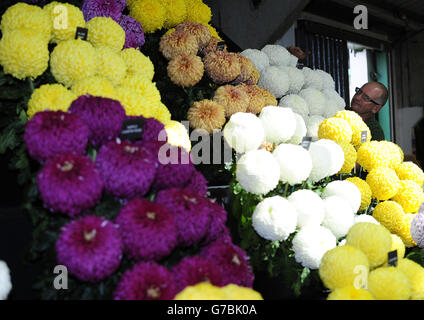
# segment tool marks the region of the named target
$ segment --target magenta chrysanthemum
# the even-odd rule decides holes
[[[54,157],[48,160],[37,176],[37,184],[40,196],[44,203],[44,206],[53,211],[61,212],[73,217],[85,210],[95,206],[101,197],[103,188],[103,182],[100,175],[91,159],[86,156],[66,153]]]
[[[95,17],[110,17],[118,23],[120,19],[123,11],[127,4],[125,0],[84,0],[84,1],[81,7],[85,20],[88,21]]]
[[[157,261],[170,254],[177,244],[177,226],[174,218],[171,212],[164,206],[160,204],[152,202],[144,198],[137,198],[130,201],[121,208],[116,219],[116,223],[120,226],[125,252],[130,258],[137,260],[155,260]]]
[[[24,139],[30,156],[41,163],[43,163],[52,157],[58,154],[67,152],[80,154],[84,154],[88,143],[89,129],[85,122],[79,116],[60,111],[44,111],[37,113],[27,122],[24,135]]]
[[[147,149],[142,146],[138,146],[126,141],[117,140],[109,142],[101,147],[96,158],[96,165],[100,172],[105,184],[105,191],[110,194],[122,199],[131,199],[135,197],[143,197],[149,190],[155,177],[157,163],[152,153]]]
[[[131,17],[126,15],[122,15],[119,21],[120,26],[124,29],[126,36],[124,47],[124,49],[129,48],[139,48],[145,44],[145,38],[142,26],[140,22]]]
[[[126,116],[124,107],[120,103],[119,101],[102,97],[96,97],[88,95],[83,95],[73,101],[69,108],[68,112],[76,114],[85,120],[90,129],[90,135],[89,140],[93,146],[97,147],[116,138],[120,135],[122,127],[122,122]]]
[[[193,170],[193,171],[190,178],[184,188],[194,192],[196,192],[201,195],[206,196],[208,188],[208,182],[201,172],[196,170]]]
[[[57,262],[67,267],[69,273],[84,281],[95,282],[101,280],[110,275],[117,269],[120,264],[122,257],[122,243],[119,231],[116,226],[105,218],[89,215],[72,221],[64,226],[56,243]]]
[[[219,204],[212,199],[208,199],[208,208],[209,214],[211,218],[211,223],[206,236],[202,244],[208,244],[214,241],[223,235],[230,233],[226,225],[227,219],[227,213],[225,209]]]
[[[177,292],[174,279],[170,271],[168,271],[165,267],[151,261],[149,262],[141,262],[135,265],[132,269],[128,270],[123,274],[121,279],[116,288],[114,295],[115,300],[172,300]]]

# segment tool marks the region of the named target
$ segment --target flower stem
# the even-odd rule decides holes
[[[31,94],[34,92],[35,88],[34,89],[34,84],[32,79],[28,77],[27,80],[28,78],[28,82]]]
[[[284,195],[285,198],[287,196],[287,192],[289,184],[287,182],[285,185],[283,196]]]

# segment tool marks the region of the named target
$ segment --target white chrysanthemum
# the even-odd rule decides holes
[[[335,116],[337,112],[341,111],[340,109],[337,101],[333,99],[330,99],[326,98],[326,108],[323,115],[325,119],[326,118],[329,118]]]
[[[261,195],[265,194],[274,189],[278,183],[280,175],[280,169],[277,161],[270,152],[264,149],[257,150],[253,150],[245,153],[237,162],[236,177],[243,189],[251,193]]]
[[[309,178],[312,182],[316,182],[320,180],[329,176],[329,173],[332,166],[332,158],[331,151],[325,146],[321,144],[317,144],[317,142],[312,142],[309,148],[309,152],[311,156],[312,162],[312,169]]]
[[[339,239],[345,236],[348,232],[350,228],[354,223],[354,218],[355,216],[352,210],[350,203],[344,199],[338,196],[329,196],[323,200],[325,208],[325,217],[321,225],[332,231],[336,238]]]
[[[304,98],[308,105],[309,109],[309,114],[312,115],[323,115],[326,109],[326,103],[327,101],[324,94],[318,90],[313,88],[305,88],[307,89],[302,89],[299,93],[299,95],[303,98]]]
[[[361,202],[361,195],[360,191],[357,186],[353,183],[349,181],[345,180],[336,180],[331,182],[325,187],[321,196],[324,199],[331,196],[338,196],[344,199],[350,203],[353,213],[357,212],[360,206]]]
[[[304,89],[309,88],[313,88],[318,90],[322,90],[323,86],[323,82],[322,78],[320,74],[315,72],[314,70],[308,67],[303,67],[302,70],[304,74],[305,78],[305,82],[303,87]]]
[[[290,108],[296,113],[300,115],[305,119],[309,117],[309,108],[307,102],[300,96],[296,94],[288,94],[281,98],[278,105],[282,107],[286,107]]]
[[[365,214],[354,215],[354,224],[361,222],[368,222],[377,224],[381,224],[371,215]]]
[[[260,50],[256,49],[252,49],[248,48],[250,49],[246,49],[239,54],[251,60],[254,65],[259,72],[260,72],[270,65],[269,59],[267,55],[263,52]]]
[[[295,145],[299,145],[302,141],[304,136],[305,137],[307,133],[307,130],[306,125],[304,119],[300,114],[294,113],[296,120],[296,129],[294,134],[290,140],[287,142]]]
[[[280,45],[272,44],[268,44],[263,47],[261,51],[265,53],[268,57],[270,62],[270,65],[281,66],[288,66],[290,63],[291,59],[291,55],[289,51],[284,47]]]
[[[329,250],[335,248],[337,242],[336,238],[330,230],[322,226],[314,225],[301,229],[295,236],[292,243],[296,261],[304,267],[312,269],[318,269],[320,265],[323,255]]]
[[[315,72],[319,74],[321,76],[322,80],[322,90],[327,89],[334,90],[335,88],[335,82],[333,78],[330,74],[325,71],[320,69],[316,69]]]
[[[6,263],[6,262],[0,260],[0,300],[6,300],[12,288],[11,278],[10,275],[10,271]]]
[[[334,100],[339,110],[339,111],[344,110],[346,106],[346,102],[345,101],[339,94],[335,89],[330,89],[326,88],[328,89],[323,89],[322,92],[326,97],[327,99]]]
[[[282,66],[281,69],[287,73],[290,79],[290,86],[288,92],[287,90],[287,94],[297,94],[303,87],[305,81],[305,77],[302,71],[302,70],[292,66]]]
[[[265,131],[263,127],[262,122],[257,116],[251,113],[244,113],[240,112],[232,115],[223,130],[223,135],[225,140],[229,146],[239,153],[244,153],[248,151],[258,149],[261,144],[265,139]]]
[[[292,193],[288,198],[289,202],[295,207],[298,214],[297,226],[301,228],[310,225],[320,225],[324,219],[325,215],[325,209],[323,199],[316,193],[311,190],[307,189],[301,189]]]
[[[289,235],[293,233],[296,229],[297,221],[297,210],[290,204],[288,200],[280,196],[274,196],[272,197],[266,198],[257,205],[252,216],[252,224],[255,231],[262,237],[271,241],[282,241],[287,239]]]
[[[276,66],[269,66],[261,71],[259,80],[258,85],[270,91],[276,98],[280,98],[287,93],[290,87],[290,79],[287,73],[280,68]]]
[[[309,153],[306,149],[299,145],[289,144],[281,144],[272,152],[277,161],[279,165],[280,169],[280,181],[284,183],[288,183],[291,185],[299,184],[306,180],[309,176],[312,168],[312,160]]]
[[[267,106],[262,109],[259,118],[262,122],[265,131],[266,141],[279,144],[287,141],[294,135],[296,128],[296,120],[293,112],[290,108],[286,108],[271,106]]]
[[[320,139],[314,143],[323,146],[328,149],[331,155],[331,163],[329,169],[328,176],[331,176],[338,173],[341,169],[343,166],[345,160],[344,156],[344,152],[341,146],[334,141],[329,139]]]
[[[319,126],[323,120],[325,120],[326,119],[322,116],[318,115],[313,115],[306,118],[305,117],[305,122],[307,129],[307,135],[311,137],[313,141],[317,141],[318,139],[318,132]]]
[[[298,57],[294,56],[296,55],[290,54],[290,59],[289,66],[296,67],[297,67],[298,59]]]

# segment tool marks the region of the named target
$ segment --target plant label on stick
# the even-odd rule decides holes
[[[88,30],[87,28],[77,27],[75,38],[76,39],[78,39],[87,40],[88,34]]]
[[[301,144],[301,146],[307,150],[309,150],[310,145],[312,141],[312,137],[308,136],[304,136],[306,137],[303,137]]]
[[[388,252],[388,264],[391,266],[396,266],[398,259],[398,257],[397,250],[392,251]]]

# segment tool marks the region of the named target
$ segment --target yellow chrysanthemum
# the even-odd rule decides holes
[[[332,117],[326,119],[322,121],[318,128],[318,139],[328,139],[332,140],[336,142],[346,142],[350,143],[352,138],[352,130],[348,122],[341,118]]]
[[[400,180],[401,186],[399,190],[396,195],[391,200],[398,202],[402,206],[405,213],[417,213],[420,206],[424,201],[424,194],[423,190],[415,181],[411,180]]]
[[[28,119],[30,119],[35,113],[46,110],[56,111],[60,110],[66,112],[72,103],[77,97],[74,93],[69,90],[62,85],[57,83],[55,84],[45,84],[34,90],[28,102],[28,112],[27,110]]]
[[[379,144],[381,148],[382,148],[384,153],[388,155],[389,161],[388,166],[393,169],[398,165],[403,162],[404,154],[401,148],[396,144],[390,141],[385,141],[384,139],[383,141],[379,141]]]
[[[412,291],[412,284],[408,277],[399,269],[395,267],[380,267],[370,272],[368,279],[368,289],[375,298],[377,300],[407,300],[411,297]]]
[[[188,286],[174,297],[174,300],[226,300],[226,295],[220,288],[213,285],[208,282],[202,282],[192,286]]]
[[[171,121],[171,114],[168,108],[161,102],[155,111],[155,118],[163,124],[166,125]]]
[[[416,182],[420,187],[423,187],[424,181],[424,173],[422,169],[417,165],[414,163],[410,161],[406,161],[399,164],[394,168],[398,176],[401,180],[412,180]]]
[[[30,5],[22,2],[20,2],[11,6],[6,10],[2,16],[1,21],[0,28],[3,35],[13,30],[20,29],[30,29],[34,31],[39,34],[43,40],[47,42],[50,40],[52,28],[50,17],[47,12],[43,11],[40,7],[34,5]]]
[[[396,202],[388,200],[378,203],[374,209],[372,215],[377,221],[388,229],[391,233],[395,234],[401,238],[404,243],[406,247],[412,247],[417,245],[413,239],[410,233],[410,228],[413,217],[414,219],[414,214],[410,214],[404,213],[402,206]]]
[[[188,131],[186,127],[181,123],[177,121],[173,120],[170,120],[165,126],[165,130],[167,134],[168,139],[168,143],[174,146],[178,146],[182,147],[188,152],[190,152],[191,148],[191,142],[190,140]]]
[[[354,146],[360,146],[362,143],[362,132],[365,131],[367,132],[367,136],[366,141],[367,142],[371,140],[371,133],[368,127],[362,119],[356,112],[347,110],[343,110],[336,113],[335,117],[344,119],[350,124],[352,131],[352,139],[351,141]]]
[[[152,112],[147,112],[150,107],[146,100],[136,89],[128,87],[121,86],[116,89],[116,99],[119,100],[125,109],[127,115],[132,116],[138,116],[142,115],[143,117],[147,117],[146,114]]]
[[[164,27],[166,28],[170,28],[174,27],[185,20],[187,16],[187,12],[185,0],[160,0],[161,5],[162,4],[166,11],[166,19],[164,23]]]
[[[127,71],[127,66],[124,60],[121,55],[117,53],[112,49],[108,47],[102,47],[96,49],[98,61],[96,74],[103,77],[107,78],[114,86],[119,86],[122,82],[126,75]]]
[[[328,251],[324,254],[319,267],[319,275],[325,286],[331,290],[348,286],[356,286],[358,289],[365,285],[369,270],[369,264],[367,256],[360,250],[350,245],[344,245],[342,246],[338,246]]]
[[[128,48],[121,51],[121,56],[126,63],[127,67],[127,75],[133,75],[137,74],[143,76],[151,81],[153,80],[154,74],[154,66],[152,62],[149,57],[144,55],[143,53],[138,50],[134,48]]]
[[[97,56],[96,51],[92,45],[88,42],[80,39],[73,39],[62,41],[54,48],[50,58],[50,70],[57,81],[69,87],[76,81],[88,77],[95,75],[97,68]]]
[[[371,202],[372,192],[370,187],[365,180],[362,179],[358,177],[350,177],[345,180],[352,182],[357,186],[361,193],[361,204],[359,210],[360,211],[365,209],[369,206]]]
[[[401,183],[394,170],[387,167],[378,167],[371,170],[366,177],[366,181],[370,187],[372,191],[372,196],[380,201],[390,199],[395,196],[401,187]]]
[[[411,300],[424,300],[424,268],[420,265],[412,260],[406,259],[399,259],[396,267],[399,269],[408,277],[412,284],[412,289]]]
[[[34,79],[43,74],[48,67],[49,56],[48,43],[42,36],[35,31],[30,29],[15,29],[4,34],[0,41],[0,64],[3,66],[4,74],[10,74],[14,77],[21,80],[28,78]]]
[[[353,286],[345,286],[347,287],[337,288],[328,295],[327,300],[375,300],[374,298],[368,290],[360,288],[360,289],[356,288]]]
[[[56,43],[66,40],[75,38],[76,31],[77,27],[81,27],[85,28],[86,24],[82,11],[77,7],[73,5],[68,3],[64,3],[53,1],[42,8],[49,14],[51,21],[52,29],[51,38],[51,42]]]
[[[187,16],[186,21],[196,22],[197,23],[207,24],[211,21],[212,13],[210,8],[200,0],[185,0],[186,4],[187,12]]]
[[[112,49],[117,52],[121,51],[125,43],[125,32],[121,26],[115,21],[109,17],[94,17],[87,22],[86,26],[88,30],[88,35],[87,40],[96,48],[104,46],[110,47]]]
[[[91,76],[74,82],[71,89],[77,96],[88,94],[94,96],[115,99],[116,97],[116,91],[112,83],[106,78],[99,76]]]
[[[220,40],[222,40],[222,39],[219,35],[217,31],[214,27],[209,24],[201,23],[207,26],[211,34],[211,37],[214,37]]]
[[[338,173],[350,173],[353,169],[355,166],[357,157],[357,153],[356,150],[352,144],[348,142],[344,141],[338,141],[337,143],[339,144],[342,149],[344,153],[344,159],[345,159],[342,167]]]
[[[359,165],[363,167],[364,170],[368,172],[377,167],[382,166],[390,167],[392,161],[391,154],[387,152],[383,146],[379,141],[371,141],[363,144],[358,148],[357,153],[357,161]]]
[[[402,259],[404,257],[406,248],[401,238],[395,234],[391,234],[392,239],[392,243],[390,251],[392,251],[396,250],[397,252],[398,259]]]
[[[371,269],[375,268],[384,264],[388,258],[388,252],[390,251],[392,242],[391,233],[383,225],[367,222],[359,222],[351,227],[346,237],[346,244],[357,248],[363,252],[367,256]]]
[[[224,293],[226,296],[226,300],[263,300],[263,299],[262,295],[258,292],[251,288],[244,287],[233,284],[229,284],[221,288],[221,289]]]
[[[128,76],[123,80],[121,86],[135,89],[146,101],[152,108],[158,108],[161,101],[161,96],[159,91],[154,83],[142,76],[135,74],[137,75]]]
[[[136,20],[140,22],[145,33],[152,33],[159,30],[163,27],[166,20],[166,10],[160,1],[154,0],[136,0],[130,7],[130,15]]]

